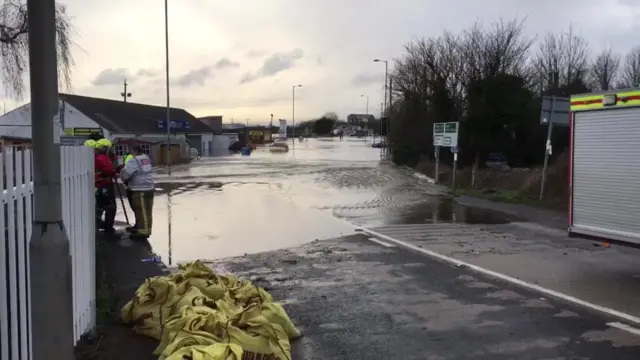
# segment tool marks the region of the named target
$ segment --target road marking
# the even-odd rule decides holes
[[[632,333],[636,335],[640,335],[640,329],[632,327],[628,325],[622,323],[616,322],[610,322],[612,323],[607,323],[608,326],[616,328]]]
[[[392,248],[390,247],[395,247],[395,245],[384,242],[372,237],[369,237],[368,240],[369,240],[385,247]]]
[[[355,230],[400,246],[412,250],[453,265],[457,267],[464,267],[475,272],[491,277],[534,291],[568,302],[611,316],[633,323],[640,325],[640,317],[602,306],[553,290],[531,283],[500,273],[447,256],[433,251],[416,246],[406,242],[348,222],[348,221],[341,219],[340,220],[353,226]]]

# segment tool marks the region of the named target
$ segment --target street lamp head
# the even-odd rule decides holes
[[[382,60],[378,59],[375,59],[372,61],[376,62],[380,62]]]
[[[302,87],[302,85],[298,84],[300,85],[295,85],[298,87]]]

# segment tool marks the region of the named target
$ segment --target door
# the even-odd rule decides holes
[[[573,187],[572,206],[573,215],[572,228],[573,232],[613,239],[640,243],[640,108],[617,109],[577,112],[574,119]]]
[[[199,154],[202,154],[202,135],[188,135],[187,134],[186,139],[189,143],[191,148],[193,148],[197,149]]]

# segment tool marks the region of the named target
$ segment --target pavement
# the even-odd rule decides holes
[[[97,260],[97,280],[98,312],[99,324],[94,334],[88,334],[76,348],[76,360],[158,360],[152,353],[158,345],[156,340],[134,334],[130,326],[123,325],[119,320],[120,309],[133,297],[138,287],[148,278],[168,274],[168,269],[161,263],[142,262],[142,259],[149,257],[152,251],[150,245],[147,241],[133,241],[105,235],[97,232],[96,236]]]
[[[244,275],[264,286],[280,300],[306,336],[294,345],[294,359],[357,359],[369,356],[419,359],[630,359],[640,344],[640,308],[635,301],[640,294],[637,269],[638,249],[612,248],[566,236],[566,215],[558,212],[467,197],[453,198],[447,190],[408,170],[379,161],[379,151],[362,140],[310,139],[285,154],[272,154],[260,148],[248,157],[204,158],[170,174],[158,172],[152,245],[171,271],[177,263],[200,259],[208,262],[217,270]],[[128,282],[115,293],[127,300],[142,281],[144,271],[135,270],[144,254],[134,252],[130,259],[111,270],[118,274],[113,283]],[[115,243],[108,243],[118,251],[130,251]],[[119,359],[128,360],[125,353]]]

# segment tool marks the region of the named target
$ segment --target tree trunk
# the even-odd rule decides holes
[[[478,151],[475,156],[474,161],[472,166],[471,179],[471,188],[474,189],[475,189],[476,179],[477,170],[478,170],[480,162],[480,157]]]

